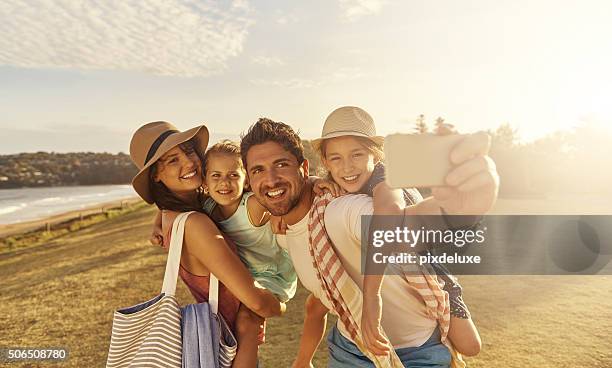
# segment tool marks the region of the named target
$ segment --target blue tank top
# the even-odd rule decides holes
[[[292,298],[295,294],[297,286],[297,276],[287,252],[278,245],[269,223],[261,226],[254,226],[250,221],[247,208],[247,202],[253,192],[243,193],[241,201],[235,213],[226,219],[216,223],[224,234],[234,241],[237,247],[239,257],[247,267],[255,280],[265,288],[277,295],[280,301],[285,302]],[[210,197],[205,200],[203,207],[204,212],[211,215],[217,203]]]

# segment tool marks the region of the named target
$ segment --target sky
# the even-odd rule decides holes
[[[142,123],[165,119],[183,130],[204,123],[211,132],[212,142],[224,137],[235,138],[260,116],[287,123],[308,139],[319,136],[326,116],[338,106],[353,105],[362,107],[374,117],[379,135],[411,131],[418,115],[423,113],[431,124],[439,115],[463,132],[492,129],[509,122],[526,142],[558,130],[571,129],[587,119],[612,124],[612,3],[604,0],[562,1],[538,0],[492,1],[488,0],[440,1],[393,0],[231,1],[156,0],[144,2],[113,0],[103,1],[3,0],[0,5],[0,154],[39,151],[127,152],[131,135]]]

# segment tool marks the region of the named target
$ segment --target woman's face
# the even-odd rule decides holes
[[[197,153],[191,146],[183,145],[184,149],[179,146],[174,147],[163,155],[157,162],[157,170],[154,179],[157,182],[161,182],[172,192],[179,196],[188,194],[189,196],[202,185],[202,181],[201,161]]]
[[[207,163],[205,179],[205,183],[208,189],[208,193],[217,204],[224,206],[235,204],[241,199],[245,184],[246,179],[244,170],[242,166],[240,156],[222,153],[211,153],[208,158]]]
[[[326,139],[325,156],[323,159],[323,163],[335,182],[348,192],[354,193],[360,190],[370,177],[375,166],[374,157],[355,137],[348,136]]]

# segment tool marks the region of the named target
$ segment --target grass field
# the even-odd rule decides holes
[[[0,295],[0,347],[67,347],[70,352],[69,361],[62,363],[51,363],[44,366],[73,367],[104,367],[109,341],[113,310],[140,302],[157,294],[161,286],[165,261],[165,252],[147,243],[153,208],[141,209],[62,236],[44,244],[0,255],[0,274],[2,278],[2,291]],[[612,276],[471,276],[462,278],[466,300],[480,329],[484,345],[480,356],[468,360],[469,367],[597,367],[612,367]],[[302,306],[307,293],[301,288],[284,317],[268,320],[267,342],[261,349],[262,367],[288,367],[296,353],[303,315]],[[183,285],[179,283],[178,298],[183,303],[192,303],[193,299]],[[323,343],[314,362],[317,367],[326,365],[326,347]],[[7,367],[19,367],[15,362]]]

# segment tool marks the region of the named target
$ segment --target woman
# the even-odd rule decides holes
[[[131,183],[137,193],[149,204],[155,203],[160,209],[178,212],[198,211],[188,217],[185,227],[184,243],[179,274],[198,302],[207,301],[209,276],[211,272],[220,280],[219,297],[219,311],[236,333],[239,347],[234,363],[234,367],[243,367],[255,366],[256,362],[259,318],[251,318],[251,311],[263,318],[282,315],[286,307],[269,291],[256,287],[252,277],[237,255],[233,244],[225,239],[211,219],[202,212],[203,197],[201,189],[202,183],[202,158],[208,142],[208,130],[204,125],[182,132],[178,131],[172,124],[165,122],[154,122],[143,125],[134,133],[130,146],[130,156],[140,170]],[[240,303],[249,310],[240,307]]]

